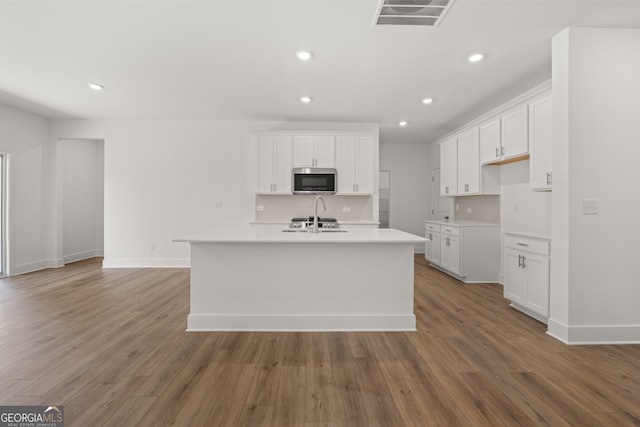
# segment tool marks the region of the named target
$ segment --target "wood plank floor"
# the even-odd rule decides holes
[[[640,346],[591,346],[569,347],[545,335],[545,326],[509,308],[498,285],[464,285],[431,268],[419,254],[415,259],[417,333],[186,333],[189,271],[184,269],[101,269],[100,259],[80,262],[61,268],[0,280],[0,405],[65,405],[66,427],[105,426],[589,426],[640,426]]]

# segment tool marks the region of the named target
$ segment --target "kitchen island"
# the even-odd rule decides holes
[[[426,242],[424,238],[393,229],[353,229],[346,232],[284,232],[272,229],[243,228],[219,230],[201,236],[174,240],[191,244],[190,308],[187,331],[415,331],[413,266],[415,244]]]

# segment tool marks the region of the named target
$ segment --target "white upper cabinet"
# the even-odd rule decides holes
[[[480,126],[480,140],[481,164],[499,164],[509,160],[515,160],[521,158],[526,158],[529,152],[528,117],[527,111],[527,106],[526,104]]]
[[[532,190],[538,190],[547,191],[552,189],[552,108],[551,95],[529,104],[529,130],[530,152],[530,182]]]
[[[308,167],[331,168],[335,167],[335,137],[332,135],[295,135],[293,141],[293,167]]]
[[[454,137],[442,143],[440,149],[441,181],[441,187],[440,191],[442,196],[452,196],[457,195],[458,186],[457,181],[458,172],[457,143],[457,138]]]
[[[257,139],[258,163],[258,187],[257,192],[263,194],[292,194],[291,172],[292,166],[292,136],[288,135],[276,136],[278,135],[259,135]]]
[[[458,164],[457,169],[458,173],[457,184],[457,188],[458,194],[480,194],[480,156],[479,127],[473,127],[458,136]]]
[[[477,125],[448,140],[444,141],[441,145],[441,195],[448,196],[458,196],[488,194],[500,194],[500,169],[495,166],[481,166],[480,129]]]
[[[501,123],[499,118],[480,126],[481,163],[486,164],[500,160],[501,156]]]
[[[373,194],[374,190],[374,138],[371,136],[336,136],[336,163],[338,187],[337,194]]]
[[[525,155],[529,152],[528,139],[528,124],[527,107],[526,105],[502,116],[501,120],[502,160],[509,159]]]

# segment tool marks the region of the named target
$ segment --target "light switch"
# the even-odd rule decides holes
[[[583,199],[583,214],[588,215],[593,214],[597,214],[599,213],[598,204],[598,199]]]
[[[218,201],[220,200],[216,201],[215,200],[214,206],[215,204],[215,208],[222,208],[222,201]]]

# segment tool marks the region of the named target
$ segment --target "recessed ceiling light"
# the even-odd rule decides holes
[[[397,123],[399,124],[397,125],[401,126],[405,126],[409,123],[406,121],[401,121]]]
[[[310,59],[312,55],[312,53],[308,51],[305,50],[301,50],[297,52],[296,55],[300,60],[305,61]]]
[[[301,102],[306,103],[310,103],[312,99],[310,97],[306,96],[302,96],[300,99]]]
[[[472,53],[474,54],[469,55],[467,59],[469,62],[473,63],[481,61],[484,57],[485,56],[481,53]]]
[[[424,98],[422,101],[423,104],[430,104],[434,101],[433,98]]]
[[[100,91],[104,89],[104,86],[100,85],[101,84],[92,83],[88,83],[88,85],[91,89],[96,91]]]

